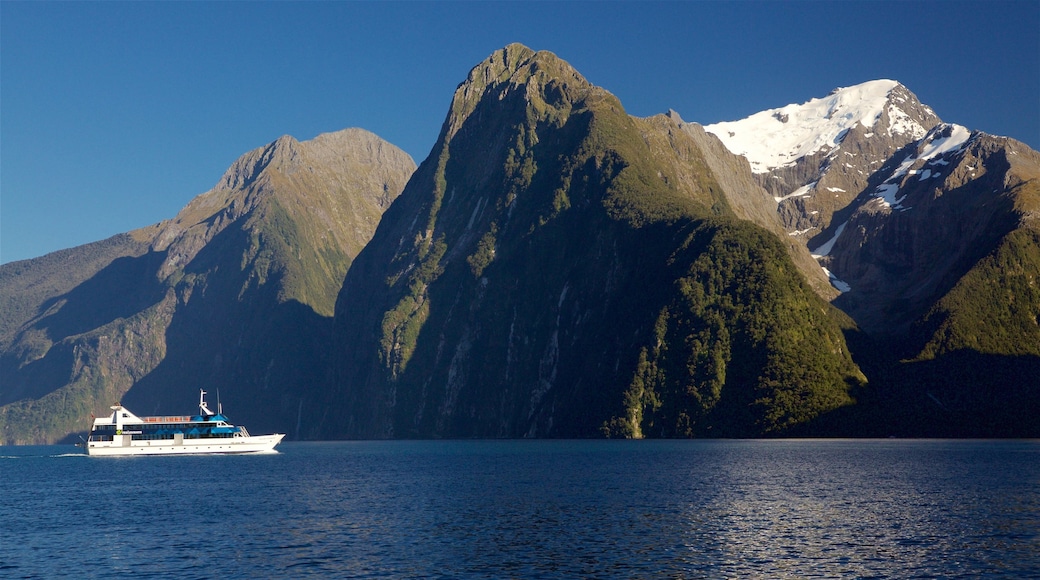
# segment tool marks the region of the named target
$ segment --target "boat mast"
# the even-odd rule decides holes
[[[206,404],[204,399],[206,392],[200,388],[200,404],[199,402],[200,414],[204,417],[208,417],[214,415],[208,408]]]

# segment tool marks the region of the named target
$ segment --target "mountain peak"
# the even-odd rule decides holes
[[[518,70],[538,53],[520,43],[513,43],[495,51],[487,58],[472,69],[466,82],[488,84],[497,78],[499,79],[506,78]]]
[[[243,188],[253,181],[273,162],[278,159],[292,159],[298,155],[299,141],[289,135],[284,135],[271,143],[242,155],[229,167],[214,188],[220,190],[233,190]]]
[[[848,87],[838,87],[832,90],[828,95],[851,94],[868,95],[875,96],[880,95],[885,97],[898,86],[902,86],[898,81],[887,79],[876,79]]]
[[[804,157],[836,147],[840,144],[849,130],[857,126],[869,130],[882,120],[886,121],[877,128],[891,135],[902,134],[920,138],[939,120],[930,109],[922,105],[913,94],[896,80],[880,79],[834,90],[827,96],[760,112],[738,121],[723,122],[705,126],[705,130],[718,136],[730,150],[749,159],[754,173],[766,173],[774,169],[791,165]]]
[[[215,236],[230,224],[243,218],[262,205],[279,202],[289,207],[305,206],[328,232],[338,231],[336,216],[345,215],[358,207],[366,208],[358,220],[374,225],[415,169],[414,161],[404,152],[366,130],[352,128],[324,134],[303,142],[289,135],[285,135],[238,158],[226,171],[214,188],[194,198],[171,220],[162,227],[153,244],[154,249],[160,251],[175,248],[161,274],[167,275],[188,261]],[[361,227],[334,244],[356,254],[372,234]],[[365,232],[360,238],[354,239],[359,232]],[[379,209],[373,213],[370,203]],[[341,203],[351,208],[338,208]]]
[[[460,84],[459,88],[471,87],[477,89],[481,89],[508,81],[511,85],[521,85],[533,78],[542,78],[546,75],[552,76],[571,77],[584,83],[588,83],[573,67],[550,51],[536,51],[518,43],[513,43],[495,51],[470,71],[466,81]],[[544,75],[538,75],[539,71]]]
[[[519,43],[514,43],[497,50],[471,70],[465,81],[458,86],[453,99],[450,113],[446,123],[447,137],[453,136],[477,106],[482,99],[489,95],[495,95],[500,101],[510,93],[523,87],[527,101],[543,104],[546,99],[552,100],[566,95],[573,99],[574,91],[592,88],[589,82],[568,63],[549,51],[535,51]]]

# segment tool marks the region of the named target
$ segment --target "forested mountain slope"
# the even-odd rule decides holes
[[[478,65],[458,88],[439,140],[349,272],[336,308],[335,370],[326,416],[316,437],[723,436],[782,435],[809,428],[815,418],[853,402],[850,391],[864,381],[844,342],[839,314],[810,289],[776,235],[736,216],[700,145],[669,118],[634,119],[613,95],[591,84],[557,56],[512,44]]]

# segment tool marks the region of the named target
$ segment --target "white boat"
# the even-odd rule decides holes
[[[88,455],[100,456],[207,454],[253,453],[271,451],[283,438],[284,434],[253,436],[243,427],[230,424],[219,408],[217,414],[210,411],[205,402],[205,391],[200,389],[199,414],[192,416],[154,416],[138,417],[120,404],[110,407],[113,411],[112,416],[95,418],[87,440],[84,444]]]

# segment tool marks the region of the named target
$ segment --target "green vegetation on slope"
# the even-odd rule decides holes
[[[601,425],[612,436],[687,436],[783,434],[851,401],[847,390],[863,378],[850,359],[832,309],[805,285],[782,245],[769,232],[734,219],[697,143],[666,119],[633,119],[613,95],[590,85],[554,55],[513,47],[488,59],[460,86],[440,140],[349,273],[337,309],[340,397],[328,400],[334,409],[323,437],[367,437],[602,436]]]
[[[747,223],[712,221],[697,226],[671,260],[678,270],[672,299],[658,314],[652,344],[641,350],[637,369],[625,397],[626,413],[603,425],[609,436],[670,436],[674,437],[782,435],[831,411],[853,403],[848,390],[866,381],[848,354],[842,331],[826,304],[809,289],[778,240],[769,233]]]
[[[927,330],[928,341],[917,356],[917,360],[929,360],[950,352],[965,349],[985,354],[1022,355],[1040,355],[1040,231],[1026,228],[1020,228],[1008,234],[993,253],[982,260],[960,280],[948,294],[942,298],[924,318],[921,326]]]

